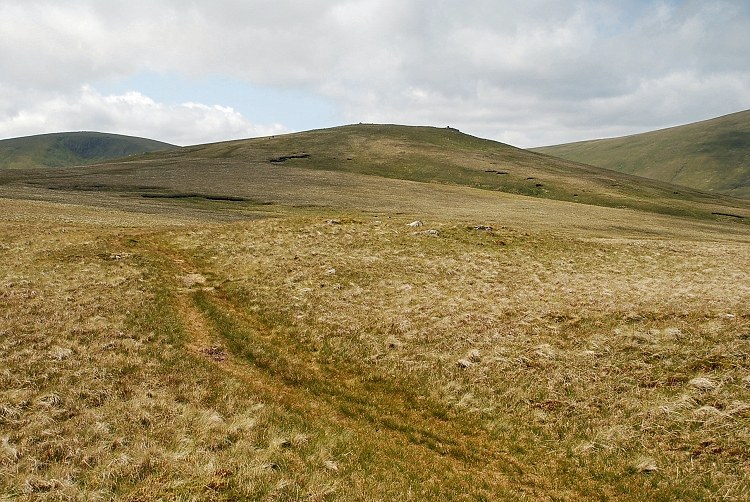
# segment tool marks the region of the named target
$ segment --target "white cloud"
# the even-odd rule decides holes
[[[95,130],[152,138],[181,145],[276,134],[288,132],[281,124],[258,125],[250,123],[240,114],[229,107],[188,102],[176,105],[166,105],[134,91],[118,95],[103,95],[89,86],[84,86],[77,93],[47,97],[30,104],[17,113],[0,118],[0,130],[13,130],[15,137],[53,131]]]
[[[700,119],[750,107],[750,43],[750,6],[743,0],[658,0],[637,2],[530,0],[523,2],[488,0],[217,0],[210,2],[163,0],[96,1],[0,0],[0,88],[19,99],[0,98],[0,136],[10,135],[8,116],[42,116],[52,94],[67,102],[77,102],[81,87],[150,71],[196,77],[220,75],[253,85],[292,89],[331,101],[337,108],[342,122],[374,121],[452,125],[482,137],[517,138],[525,146],[631,132]],[[165,122],[165,115],[199,114],[198,109],[173,105],[152,106],[130,103],[131,108],[154,114],[153,125]],[[200,110],[204,117],[220,117],[229,128],[249,128],[224,109]],[[218,95],[215,101],[228,108],[234,104]],[[45,117],[51,123],[63,119]]]

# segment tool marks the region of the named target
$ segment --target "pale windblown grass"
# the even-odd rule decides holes
[[[0,257],[0,491],[19,499],[193,499],[358,500],[482,498],[559,499],[602,498],[747,498],[749,493],[750,323],[750,250],[739,229],[726,241],[716,239],[718,229],[689,225],[658,234],[662,219],[645,223],[651,233],[628,238],[598,222],[593,230],[570,223],[558,231],[542,225],[470,217],[380,214],[318,210],[279,210],[279,218],[217,225],[161,216],[147,217],[52,205],[4,201],[16,210],[3,212]],[[438,235],[415,234],[408,224],[418,217]]]

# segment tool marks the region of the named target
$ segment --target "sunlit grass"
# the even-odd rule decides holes
[[[206,216],[232,210],[234,219],[246,214],[223,201],[182,201],[150,214],[0,199],[0,491],[18,499],[264,499],[273,500],[598,499],[747,499],[750,440],[750,282],[748,237],[744,225],[699,222],[609,209],[583,211],[579,205],[501,197],[491,198],[437,188],[411,212],[271,207],[275,217],[231,222],[210,221]],[[423,227],[406,225],[422,217]]]

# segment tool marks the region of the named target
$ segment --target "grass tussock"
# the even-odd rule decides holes
[[[311,209],[278,209],[277,218],[219,224],[180,220],[178,216],[139,216],[75,207],[5,200],[0,234],[0,491],[18,499],[257,499],[266,500],[605,499],[746,499],[750,494],[750,360],[750,281],[748,240],[736,229],[731,240],[716,240],[716,230],[692,227],[676,238],[657,220],[653,232],[627,237],[621,231],[568,226],[565,230],[447,214],[427,219],[420,229],[406,225],[419,216]]]
[[[346,434],[333,429],[312,428],[300,418],[248,391],[242,380],[217,370],[210,359],[186,348],[185,327],[175,311],[173,291],[177,289],[162,258],[138,248],[139,235],[131,239],[113,218],[110,229],[91,225],[77,214],[63,225],[38,226],[32,213],[26,221],[3,222],[0,328],[0,491],[16,499],[140,499],[188,497],[206,499],[319,498],[336,491],[336,473],[323,464],[336,458],[346,441]]]
[[[463,433],[451,431],[450,437],[473,448],[475,439],[497,451],[510,452],[546,480],[552,492],[623,496],[631,490],[647,488],[663,495],[708,496],[716,486],[731,486],[735,497],[746,494],[748,393],[743,381],[748,370],[747,272],[735,266],[748,258],[746,245],[699,241],[597,239],[529,232],[501,227],[490,232],[476,230],[470,225],[434,222],[440,231],[438,239],[413,231],[404,221],[362,219],[334,225],[322,218],[276,221],[176,235],[170,241],[212,276],[219,289],[213,293],[234,317],[251,318],[265,326],[267,351],[239,354],[278,375],[285,385],[303,386],[336,401],[353,398],[335,389],[343,379],[347,390],[369,405],[378,404],[376,417],[396,413],[382,403],[390,396],[393,405],[424,412],[405,421],[412,425],[439,417],[464,427]],[[250,346],[244,338],[235,350]],[[702,457],[705,447],[717,454]]]

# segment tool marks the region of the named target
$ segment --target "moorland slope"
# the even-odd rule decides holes
[[[355,126],[285,136],[199,146],[94,166],[0,170],[0,493],[9,500],[672,500],[750,500],[750,269],[750,204],[526,152],[445,129]]]
[[[712,192],[722,193],[750,199],[750,109],[713,119],[666,129],[618,138],[602,139],[535,148],[535,151],[574,161]]]
[[[150,154],[144,158],[127,159],[109,164],[74,169],[0,173],[0,182],[30,183],[56,190],[76,190],[80,192],[113,193],[146,198],[207,197],[251,200],[262,203],[286,203],[323,204],[320,191],[341,184],[359,188],[326,192],[335,199],[349,198],[349,205],[358,206],[365,194],[382,187],[387,179],[463,187],[599,206],[628,208],[660,213],[706,218],[747,217],[746,211],[731,209],[744,204],[737,200],[552,157],[464,134],[454,129],[444,128],[360,124],[285,135],[200,145]]]

